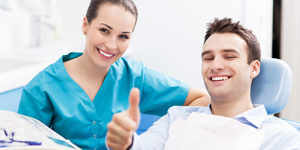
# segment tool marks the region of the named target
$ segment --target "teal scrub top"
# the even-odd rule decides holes
[[[162,116],[167,112],[168,108],[174,105],[183,105],[189,91],[190,86],[182,82],[150,69],[144,67],[143,63],[128,60],[121,58],[113,64],[111,66],[106,76],[102,85],[96,95],[92,102],[85,92],[68,74],[63,63],[74,58],[79,57],[83,53],[71,53],[63,56],[54,63],[47,67],[39,73],[24,87],[21,98],[18,113],[36,118],[62,136],[83,149],[106,149],[105,144],[105,140],[107,129],[107,123],[111,121],[113,114],[126,110],[129,105],[128,99],[130,91],[134,86],[140,89],[140,112]]]

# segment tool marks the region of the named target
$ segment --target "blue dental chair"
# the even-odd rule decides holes
[[[251,98],[253,104],[264,104],[268,114],[275,114],[279,112],[284,109],[288,102],[291,94],[292,88],[292,73],[290,67],[283,61],[279,59],[271,58],[263,58],[260,63],[261,67],[260,74],[253,80],[251,88]],[[148,115],[142,114],[141,118],[141,122],[136,134],[140,134],[147,130],[148,127],[152,126],[153,122],[157,121],[159,118],[158,116]],[[291,120],[283,119],[288,123],[293,126],[300,132],[300,122]]]
[[[269,58],[263,58],[260,63],[261,65],[260,74],[253,80],[251,88],[251,98],[253,104],[264,104],[268,114],[274,114],[279,112],[284,109],[288,102],[291,94],[292,88],[292,72],[289,66],[283,61],[279,59]],[[300,132],[300,122],[291,120],[283,119],[288,123],[293,126]]]

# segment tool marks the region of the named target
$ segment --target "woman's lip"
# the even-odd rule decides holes
[[[97,52],[99,53],[100,57],[103,57],[101,58],[109,60],[113,58],[114,58],[115,54],[112,53],[108,54],[104,51],[97,48]],[[108,56],[109,55],[111,56]]]
[[[100,49],[101,48],[97,48],[98,50],[103,52],[107,54],[114,55],[116,54]]]

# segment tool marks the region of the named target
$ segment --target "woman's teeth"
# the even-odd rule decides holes
[[[212,81],[215,81],[226,80],[229,78],[227,77],[212,77]]]
[[[114,55],[112,54],[108,54],[100,50],[99,50],[101,54],[107,57],[112,57]]]

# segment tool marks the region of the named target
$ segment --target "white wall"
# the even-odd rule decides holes
[[[263,57],[271,57],[272,35],[272,0],[267,0],[263,1],[257,0],[198,0],[162,0],[135,0],[139,13],[138,22],[132,39],[130,47],[134,53],[128,58],[138,61],[143,61],[146,66],[181,80],[187,83],[205,89],[201,74],[201,54],[204,37],[206,30],[206,23],[212,21],[215,17],[219,18],[230,17],[235,21],[239,21],[248,28],[252,30],[261,43]]]
[[[86,0],[8,0],[8,5],[11,10],[7,11],[0,9],[0,19],[2,20],[0,26],[0,54],[14,53],[24,51],[24,48],[30,47],[31,31],[34,28],[31,21],[31,17],[34,15],[40,16],[43,23],[40,27],[41,35],[41,42],[42,46],[47,45],[51,45],[59,43],[70,43],[72,51],[82,51],[85,43],[85,37],[82,33],[81,28],[82,22],[86,12],[88,5],[90,1]],[[51,26],[57,27],[54,31],[50,30]],[[2,1],[0,0],[0,5]]]
[[[300,38],[300,1],[298,0],[283,0],[282,3],[282,9],[281,32],[281,58],[291,67],[293,75],[293,84],[291,97],[289,103],[281,113],[280,116],[283,118],[291,119],[300,121],[300,108],[299,110],[300,104],[300,99],[299,101],[300,94],[299,89],[300,91],[300,80],[298,77],[300,76],[300,72],[299,67],[300,61],[299,56],[300,58],[300,42],[299,44]]]
[[[58,0],[58,9],[60,16],[61,14],[61,18],[63,25],[63,36],[62,38],[64,42],[68,42],[72,44],[70,50],[73,51],[83,51],[84,46],[85,42],[85,37],[81,30],[83,19],[84,18],[90,1],[88,0]]]

